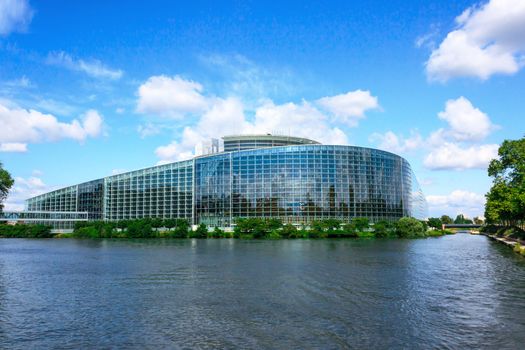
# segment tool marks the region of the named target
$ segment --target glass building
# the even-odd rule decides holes
[[[426,201],[408,162],[400,156],[381,150],[352,146],[322,145],[312,140],[285,136],[261,135],[224,136],[224,147],[214,153],[196,157],[192,159],[111,176],[47,193],[27,200],[26,205],[28,211],[58,211],[87,212],[90,220],[106,220],[110,221],[141,218],[185,218],[193,224],[204,223],[211,226],[227,227],[233,225],[236,218],[250,217],[277,218],[289,223],[306,224],[314,220],[333,218],[347,221],[355,217],[367,217],[373,222],[380,220],[394,220],[404,216],[410,216],[422,219],[427,215]]]

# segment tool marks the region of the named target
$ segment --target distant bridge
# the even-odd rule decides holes
[[[472,229],[480,228],[482,225],[483,224],[457,224],[451,223],[453,224],[443,224],[442,227],[443,231],[445,229],[451,228]]]

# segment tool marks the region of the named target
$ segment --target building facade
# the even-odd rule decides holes
[[[204,223],[211,226],[227,227],[233,225],[236,218],[247,217],[279,218],[288,223],[305,224],[320,219],[335,218],[347,221],[355,217],[367,217],[373,222],[380,220],[394,220],[404,216],[411,216],[422,219],[426,217],[426,201],[408,162],[400,156],[381,150],[352,146],[323,145],[308,139],[266,135],[224,137],[224,150],[191,159],[111,176],[47,193],[27,200],[26,205],[28,211],[64,211],[87,212],[90,220],[106,220],[111,221],[142,218],[185,218],[193,224]]]

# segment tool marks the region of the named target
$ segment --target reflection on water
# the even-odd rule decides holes
[[[219,240],[100,240],[0,240],[0,348],[167,348],[348,348],[520,348],[525,340],[525,260],[508,249],[483,237],[462,234],[434,239],[414,240],[303,240],[259,241]]]

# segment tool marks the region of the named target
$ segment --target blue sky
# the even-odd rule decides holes
[[[459,1],[304,1],[292,2],[150,1],[146,2],[70,1],[0,0],[0,159],[17,180],[6,207],[19,210],[25,198],[52,189],[120,172],[191,157],[195,145],[211,137],[234,133],[273,132],[309,136],[324,143],[342,143],[381,148],[403,155],[411,162],[429,202],[431,215],[464,213],[470,216],[483,215],[484,195],[491,185],[485,168],[503,140],[524,137],[525,2],[521,0]]]

